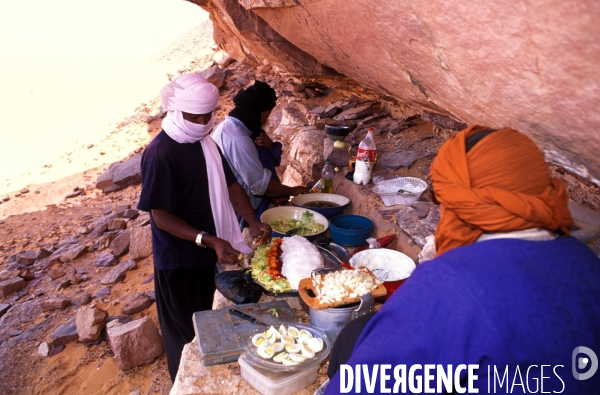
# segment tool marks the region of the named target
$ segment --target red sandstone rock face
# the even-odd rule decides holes
[[[288,70],[305,74],[323,74],[332,69],[376,90],[420,109],[447,115],[468,124],[484,124],[494,128],[511,127],[530,135],[546,153],[547,159],[600,185],[600,161],[595,153],[600,150],[600,133],[596,130],[600,120],[600,91],[597,65],[600,60],[600,26],[595,22],[600,16],[600,7],[592,0],[578,2],[553,0],[530,3],[515,1],[466,5],[458,0],[429,2],[368,0],[339,0],[325,1],[303,0],[194,0],[209,11],[215,26],[215,40],[236,59],[267,60]]]

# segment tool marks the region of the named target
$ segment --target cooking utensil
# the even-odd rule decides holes
[[[292,236],[298,232],[299,228],[294,228],[284,233],[285,238],[286,237],[288,237]]]
[[[230,309],[227,311],[231,314],[255,324],[263,326],[268,326],[267,324],[261,321],[259,321],[255,318],[238,310],[234,309]]]

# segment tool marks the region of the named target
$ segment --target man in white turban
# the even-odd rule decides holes
[[[243,241],[234,210],[248,222],[251,235],[256,237],[265,232],[270,232],[270,228],[257,220],[247,195],[209,134],[214,121],[214,110],[219,100],[218,89],[196,74],[186,74],[166,85],[160,92],[163,108],[169,112],[162,123],[163,129],[146,148],[142,156],[142,188],[138,208],[150,213],[153,247],[155,291],[158,315],[166,351],[170,377],[174,380],[178,369],[183,346],[191,341],[195,335],[192,323],[193,312],[211,309],[215,289],[214,276],[217,262],[231,264],[238,261],[240,253],[246,253],[251,250]]]

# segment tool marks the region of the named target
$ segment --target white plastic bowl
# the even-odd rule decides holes
[[[380,280],[386,282],[390,282],[402,280],[408,278],[416,266],[413,260],[406,255],[398,251],[384,248],[378,248],[376,249],[370,249],[358,252],[350,259],[349,264],[353,267],[358,267],[363,266],[367,268]]]

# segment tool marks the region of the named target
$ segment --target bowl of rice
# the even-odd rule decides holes
[[[352,267],[358,267],[363,266],[369,269],[378,280],[382,281],[387,291],[386,300],[399,287],[402,285],[416,267],[414,261],[406,255],[398,251],[384,248],[379,248],[375,249],[370,249],[359,252],[352,256],[349,263]]]
[[[296,229],[294,235],[303,236],[309,240],[313,240],[318,236],[328,230],[329,224],[328,220],[322,215],[314,211],[305,208],[288,206],[282,206],[266,210],[260,217],[261,222],[269,224],[273,230],[273,237],[284,237],[287,232]]]

